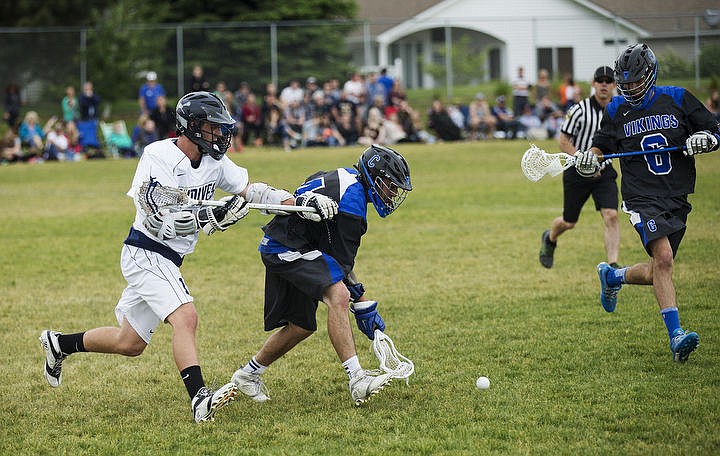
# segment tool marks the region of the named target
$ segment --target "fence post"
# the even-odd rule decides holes
[[[177,63],[177,67],[178,99],[185,93],[184,88],[184,53],[183,32],[183,28],[181,24],[176,27],[176,45]]]

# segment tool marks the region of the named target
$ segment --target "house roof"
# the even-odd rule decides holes
[[[685,0],[681,1],[653,0],[632,1],[624,0],[569,0],[586,6],[599,8],[624,19],[656,37],[675,36],[686,36],[694,34],[695,21],[693,16],[703,16],[708,9],[720,14],[717,0]],[[357,0],[358,8],[358,18],[370,21],[370,34],[375,36],[426,10],[447,0],[407,0],[399,1],[377,0]],[[698,23],[700,32],[720,34],[720,26],[712,27],[704,19]]]

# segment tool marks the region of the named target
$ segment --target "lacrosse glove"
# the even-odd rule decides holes
[[[220,201],[227,203],[223,206],[215,207],[204,207],[197,212],[197,223],[208,236],[218,230],[224,231],[230,226],[234,224],[247,215],[249,211],[246,200],[242,197],[238,195],[222,197]]]
[[[143,224],[147,230],[157,238],[162,240],[171,239],[180,236],[193,235],[197,233],[198,227],[196,223],[195,216],[191,211],[179,211],[161,210],[145,218]]]
[[[305,192],[295,198],[296,204],[300,206],[310,207],[315,209],[315,212],[298,212],[298,215],[302,218],[316,222],[332,219],[338,213],[338,205],[334,200],[324,195],[312,192]]]
[[[590,178],[596,176],[600,171],[601,167],[596,154],[589,150],[582,152],[578,152],[574,155],[576,159],[575,164],[576,171],[583,177]]]
[[[697,132],[688,137],[686,141],[686,149],[682,152],[687,156],[691,156],[697,154],[712,152],[718,149],[718,137],[711,132],[706,130]]]
[[[385,324],[382,318],[377,311],[377,301],[363,301],[359,302],[353,303],[350,306],[350,311],[355,315],[357,326],[370,340],[374,340],[374,332],[376,328],[384,332],[385,328]]]

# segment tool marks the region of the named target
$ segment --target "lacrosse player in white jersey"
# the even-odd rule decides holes
[[[77,352],[94,352],[136,356],[142,354],[157,327],[164,321],[173,328],[172,344],[174,360],[190,397],[195,422],[212,421],[217,410],[233,400],[237,390],[236,384],[229,383],[213,391],[206,387],[200,367],[195,338],[198,316],[190,293],[180,271],[183,258],[193,252],[201,230],[209,235],[217,231],[223,231],[244,217],[248,212],[247,202],[270,204],[296,204],[292,194],[261,183],[249,184],[248,171],[234,164],[225,154],[233,137],[235,122],[219,98],[209,92],[192,92],[182,97],[177,104],[176,115],[178,137],[155,142],[146,147],[139,162],[128,196],[133,197],[137,208],[135,219],[121,252],[121,269],[128,283],[114,311],[120,327],[101,327],[67,335],[50,329],[42,331],[40,339],[46,355],[44,374],[50,386],[58,387],[62,379],[62,363],[70,355]],[[201,206],[149,211],[145,209],[151,201],[140,201],[146,196],[137,191],[145,181],[185,190],[192,199],[211,200],[217,187],[231,194],[221,199],[223,206]],[[336,204],[324,195],[312,194],[303,199],[303,205],[314,208],[313,217],[324,220],[335,216]]]

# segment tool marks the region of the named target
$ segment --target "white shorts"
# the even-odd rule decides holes
[[[158,253],[133,246],[123,245],[121,256],[121,270],[128,284],[123,292],[115,309],[115,314],[120,325],[125,317],[131,326],[146,343],[150,342],[151,337],[158,325],[183,304],[194,301],[182,277],[179,269],[175,264]]]

